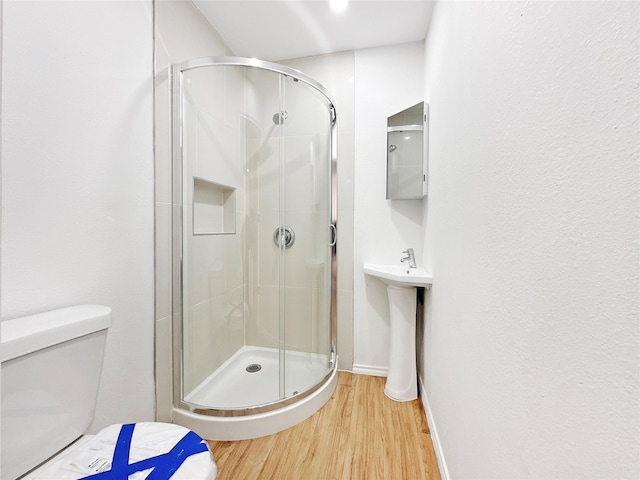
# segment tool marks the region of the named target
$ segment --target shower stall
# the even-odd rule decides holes
[[[173,65],[172,79],[173,181],[173,313],[174,421],[214,440],[230,440],[262,436],[287,428],[310,416],[329,399],[337,382],[336,333],[336,109],[324,86],[299,71],[274,63],[238,57],[207,57]]]

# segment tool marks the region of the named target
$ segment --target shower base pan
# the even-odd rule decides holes
[[[332,371],[324,377],[324,382],[309,395],[303,394],[318,382],[310,380],[321,378],[326,371],[327,356],[291,351],[285,351],[285,395],[292,398],[283,407],[260,413],[252,413],[252,410],[260,412],[259,406],[279,400],[279,350],[269,348],[244,346],[184,398],[186,402],[194,406],[211,406],[217,410],[232,409],[236,411],[245,409],[246,415],[221,416],[206,414],[206,407],[192,411],[176,408],[172,411],[173,421],[192,430],[208,440],[236,440],[256,438],[272,434],[298,424],[320,409],[332,395],[337,382],[337,360]]]

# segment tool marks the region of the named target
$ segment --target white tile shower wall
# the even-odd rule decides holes
[[[230,54],[223,41],[191,3],[182,1],[154,1],[155,17],[155,48],[156,70],[155,96],[156,134],[155,171],[156,185],[155,189],[156,201],[156,323],[156,415],[158,420],[169,421],[172,404],[171,394],[167,395],[165,390],[170,389],[173,384],[172,374],[173,370],[171,354],[171,329],[164,326],[167,312],[171,312],[172,243],[169,217],[172,203],[171,192],[171,157],[170,146],[171,130],[169,76],[169,66],[174,63],[179,63],[192,58]],[[204,285],[223,280],[212,273],[212,278],[207,278]],[[191,320],[195,323],[195,309]]]
[[[307,86],[290,81],[286,81],[286,122],[277,126],[271,117],[279,112],[276,76],[267,72],[254,72],[252,76],[264,99],[261,105],[260,113],[252,124],[256,130],[252,136],[263,134],[263,138],[249,140],[249,168],[250,195],[247,200],[251,207],[250,220],[252,231],[258,235],[247,236],[248,252],[258,253],[247,262],[251,269],[247,274],[250,304],[247,333],[247,344],[277,348],[279,335],[278,320],[280,313],[277,302],[280,271],[279,251],[273,241],[273,234],[280,224],[291,227],[295,233],[295,245],[284,254],[284,313],[286,320],[286,347],[295,350],[322,351],[322,345],[328,344],[327,334],[320,335],[317,323],[321,317],[317,311],[322,305],[318,289],[323,283],[317,279],[324,264],[319,263],[326,249],[326,232],[318,226],[328,214],[326,206],[327,194],[324,190],[328,176],[323,167],[329,154],[329,138],[327,134],[317,134],[319,124],[325,126],[329,123],[327,110],[318,108],[317,97],[306,98],[310,92]],[[287,158],[283,172],[278,158],[282,147]],[[282,197],[285,216],[281,219],[280,202]],[[286,179],[280,187],[281,174]]]
[[[109,332],[93,430],[125,419],[152,420],[154,411],[153,360],[153,127],[152,5],[150,1],[130,2],[16,2],[3,2],[2,143],[2,319],[6,319],[81,303],[105,304],[113,309],[112,323]]]
[[[385,287],[380,281],[364,276],[361,265],[368,262],[398,264],[403,251],[408,247],[414,247],[418,263],[422,263],[422,216],[427,200],[386,200],[386,137],[387,117],[424,100],[423,66],[424,62],[424,44],[420,42],[387,47],[355,51],[355,110],[356,114],[355,175],[359,180],[355,185],[354,228],[354,363],[363,367],[385,370],[388,365],[389,310]]]
[[[438,2],[426,43],[426,97],[431,103],[429,212],[426,221],[425,252],[434,277],[424,341],[427,355],[420,367],[450,478],[640,478],[640,300],[639,293],[640,113],[638,74],[640,67],[640,6],[637,2]]]
[[[183,177],[184,207],[188,213],[185,223],[183,251],[183,277],[187,283],[189,291],[184,297],[187,314],[183,323],[183,332],[185,336],[184,383],[185,392],[189,392],[203,381],[230,355],[244,344],[243,318],[243,245],[246,163],[245,159],[244,90],[244,70],[233,67],[221,67],[213,69],[198,69],[185,72],[185,96],[194,112],[184,120],[187,135],[184,164],[187,174]],[[235,189],[236,198],[234,215],[236,223],[235,233],[195,235],[192,207],[194,177]]]
[[[245,273],[246,323],[245,340],[247,345],[277,346],[279,333],[278,324],[278,265],[276,256],[267,254],[276,250],[271,240],[271,236],[278,223],[278,180],[279,176],[278,157],[279,145],[277,139],[278,127],[271,121],[271,116],[279,111],[277,94],[272,94],[278,90],[278,76],[259,70],[247,72],[247,81],[249,88],[246,95],[247,103],[245,126],[247,169],[246,181],[247,185],[245,228]]]

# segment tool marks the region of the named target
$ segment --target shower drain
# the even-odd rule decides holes
[[[254,373],[260,371],[262,367],[260,364],[254,363],[247,366],[246,369],[247,372]]]

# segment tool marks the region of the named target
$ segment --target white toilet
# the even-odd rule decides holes
[[[105,479],[210,480],[215,478],[217,471],[212,455],[203,439],[186,428],[177,425],[153,422],[109,426],[93,436],[84,434],[93,420],[107,330],[111,322],[111,309],[96,305],[81,305],[2,322],[0,340],[2,413],[1,420],[1,479],[11,480],[21,477],[28,479]]]

